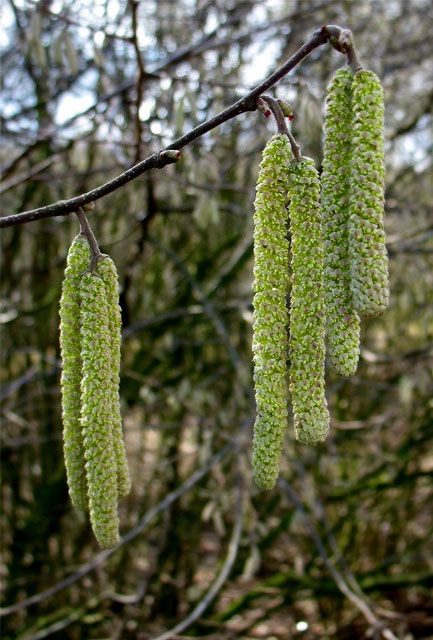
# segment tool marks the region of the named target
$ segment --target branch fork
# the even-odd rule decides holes
[[[284,134],[288,137],[293,155],[298,163],[301,159],[301,150],[289,128],[286,122],[286,117],[291,120],[294,117],[292,113],[286,116],[285,113],[287,104],[285,103],[281,104],[281,101],[274,98],[268,95],[263,95],[259,100],[267,104],[275,119],[276,120],[278,133]],[[259,110],[263,109],[258,106]]]

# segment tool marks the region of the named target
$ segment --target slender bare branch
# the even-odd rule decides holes
[[[238,485],[238,494],[236,504],[236,517],[228,547],[227,556],[216,579],[210,588],[189,615],[171,629],[151,640],[169,640],[184,631],[198,620],[214,599],[224,585],[229,575],[237,556],[241,537],[244,506],[244,501],[243,497],[244,485],[243,480],[240,478]]]
[[[81,234],[83,234],[86,238],[90,247],[91,253],[90,271],[95,271],[98,261],[103,255],[99,247],[98,243],[94,234],[90,226],[83,208],[80,208],[77,213],[78,218],[80,223]],[[86,208],[90,208],[88,204]]]
[[[262,94],[279,81],[317,48],[327,43],[331,37],[338,40],[337,34],[345,30],[332,24],[332,28],[324,26],[314,32],[302,46],[277,70],[243,97],[220,113],[201,124],[179,138],[162,150],[143,160],[112,180],[90,191],[75,197],[29,211],[5,216],[0,219],[0,229],[45,218],[64,215],[75,211],[84,205],[99,199],[123,186],[153,168],[161,168],[177,159],[167,152],[180,149],[210,131],[231,119],[243,113],[257,109],[257,100]]]
[[[143,96],[146,73],[141,52],[140,50],[138,38],[138,15],[139,1],[135,0],[129,0],[129,4],[131,11],[131,23],[132,32],[131,41],[133,45],[135,53],[137,65],[136,95],[135,116],[136,145],[135,158],[135,162],[139,161],[141,157],[142,137],[142,124],[140,116],[140,108]]]
[[[118,546],[112,549],[107,549],[96,554],[92,560],[82,566],[79,570],[47,589],[31,597],[4,608],[0,609],[0,617],[8,616],[19,611],[25,610],[29,607],[40,603],[74,584],[93,571],[104,564],[106,560],[120,548],[124,546],[134,539],[146,529],[158,514],[164,511],[174,502],[186,493],[206,475],[216,465],[228,456],[236,446],[236,442],[232,441],[221,449],[200,468],[190,475],[187,480],[174,490],[166,495],[163,500],[146,512],[135,527],[123,536]]]
[[[340,592],[357,608],[371,626],[373,630],[380,633],[385,640],[398,640],[394,633],[379,619],[371,609],[366,601],[351,589],[341,573],[335,566],[329,557],[323,542],[312,519],[306,511],[300,498],[291,485],[285,480],[280,478],[277,485],[282,489],[294,504],[296,508],[303,518],[310,535],[326,567],[333,579]]]
[[[325,28],[329,36],[329,42],[335,49],[347,56],[347,62],[352,68],[354,72],[355,72],[363,68],[358,58],[353,42],[353,33],[348,29],[342,29],[336,25],[327,25]]]
[[[293,155],[296,161],[299,162],[301,159],[301,151],[300,147],[296,141],[288,126],[286,122],[280,105],[277,100],[267,95],[263,95],[262,99],[266,101],[274,116],[277,122],[278,130],[281,133],[285,134],[289,139],[290,144]]]

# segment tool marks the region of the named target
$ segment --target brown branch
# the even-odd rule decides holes
[[[312,519],[307,512],[301,499],[290,484],[285,480],[280,478],[278,482],[278,487],[283,490],[292,502],[302,517],[313,542],[328,571],[340,592],[353,604],[364,617],[371,627],[374,632],[378,633],[386,640],[399,640],[392,631],[386,627],[382,621],[374,613],[367,602],[350,588],[343,576],[331,560],[327,552],[321,537]]]
[[[3,228],[29,222],[40,219],[68,214],[76,211],[81,207],[93,202],[114,191],[151,169],[156,168],[161,168],[169,164],[175,163],[180,156],[179,151],[173,150],[163,150],[154,154],[131,168],[110,181],[86,193],[68,200],[62,200],[50,205],[29,211],[0,218],[0,228]]]
[[[346,56],[348,65],[350,65],[354,73],[363,68],[357,56],[353,43],[353,33],[348,29],[342,29],[336,25],[326,25],[324,28],[328,34],[330,44],[338,51]]]
[[[185,482],[164,497],[161,501],[146,512],[135,527],[129,530],[121,539],[119,545],[115,548],[101,551],[74,573],[49,588],[26,599],[11,605],[0,610],[0,618],[26,609],[43,601],[79,581],[85,576],[104,564],[107,559],[117,551],[120,547],[124,546],[134,539],[146,529],[158,514],[164,511],[173,503],[186,493],[204,477],[208,474],[210,470],[228,456],[238,445],[237,441],[232,441],[211,457],[205,464],[190,475]]]
[[[94,234],[90,226],[85,213],[84,209],[80,208],[77,213],[78,218],[80,223],[81,234],[85,236],[87,240],[90,247],[91,253],[90,271],[93,272],[95,271],[98,261],[102,258],[103,254],[100,250],[98,243]],[[87,205],[87,209],[94,208]]]
[[[268,104],[271,111],[275,119],[277,126],[278,133],[284,134],[288,136],[288,129],[283,112],[277,100],[269,95],[262,95],[261,98],[263,100]]]
[[[278,130],[279,132],[284,134],[288,137],[293,155],[296,161],[299,162],[302,157],[300,148],[291,132],[286,123],[282,109],[277,100],[267,95],[263,95],[261,99],[265,100],[273,114],[277,122]]]
[[[236,504],[236,517],[228,547],[226,558],[217,577],[207,592],[188,615],[171,629],[152,639],[153,640],[169,640],[174,637],[183,632],[200,618],[204,612],[215,598],[227,580],[238,554],[241,537],[244,508],[244,502],[243,493],[245,489],[242,477],[239,477],[238,488],[238,492]]]
[[[123,186],[153,168],[161,168],[167,164],[175,162],[177,158],[167,154],[167,152],[180,149],[210,131],[231,119],[243,113],[257,109],[256,103],[261,94],[274,85],[317,48],[327,43],[331,37],[335,40],[338,34],[346,31],[333,25],[329,27],[324,26],[314,32],[310,37],[289,60],[261,83],[239,100],[212,118],[199,125],[189,132],[179,138],[162,150],[145,159],[112,180],[88,192],[75,197],[29,211],[6,216],[0,219],[0,228],[12,226],[29,222],[40,219],[68,214],[75,211],[80,207],[101,198]]]
[[[141,157],[142,131],[142,123],[140,117],[140,106],[142,102],[144,89],[144,85],[146,74],[138,40],[138,12],[139,2],[136,0],[129,0],[129,4],[131,9],[132,32],[131,41],[134,48],[138,71],[137,75],[136,88],[135,126],[136,136],[136,149],[134,162],[137,163]]]

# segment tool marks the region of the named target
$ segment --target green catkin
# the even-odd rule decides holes
[[[111,337],[111,376],[112,398],[112,428],[113,446],[117,462],[118,484],[118,491],[120,497],[129,494],[131,483],[123,436],[119,392],[119,384],[121,353],[121,310],[119,304],[118,272],[115,265],[109,255],[98,261],[97,272],[102,278],[106,289],[109,325],[109,329]]]
[[[320,185],[319,176],[312,159],[304,157],[298,162],[292,162],[290,166],[289,209],[290,217],[292,282],[291,291],[289,351],[290,355],[290,387],[294,417],[295,436],[299,442],[313,445],[324,441],[329,431],[329,415],[325,394],[324,364],[325,358],[325,309],[323,275],[324,277],[322,226],[320,203]]]
[[[253,450],[253,472],[257,486],[264,489],[274,488],[278,475],[283,437],[287,422],[287,387],[286,383],[288,314],[286,302],[289,280],[288,272],[289,262],[289,251],[287,235],[287,198],[288,178],[287,167],[291,157],[290,145],[287,136],[277,133],[267,144],[264,150],[256,190],[254,221],[254,288],[253,341],[254,375],[257,414],[254,427]]]
[[[61,384],[64,454],[70,498],[75,508],[88,509],[87,487],[83,443],[80,420],[80,397],[81,365],[80,342],[80,302],[79,295],[81,275],[88,270],[90,261],[90,248],[84,236],[78,235],[74,240],[69,250],[67,258],[67,265],[63,282],[60,306],[60,341],[62,360]]]
[[[352,112],[352,90],[353,72],[348,66],[336,72],[328,88],[326,104],[324,152],[323,169],[321,179],[321,192],[325,255],[325,290],[328,350],[331,367],[339,375],[349,376],[355,373],[359,357],[360,321],[352,301],[349,253],[349,195],[351,164]]]
[[[119,523],[117,510],[118,496],[118,479],[116,459],[114,454],[112,432],[112,417],[113,397],[111,359],[111,336],[108,317],[107,295],[103,279],[94,273],[87,273],[81,278],[80,289],[81,300],[80,315],[81,355],[82,359],[81,400],[81,421],[85,454],[90,516],[93,530],[101,547],[108,548],[115,546],[119,540]]]
[[[349,226],[351,269],[351,287],[354,304],[360,315],[367,317],[374,317],[382,314],[388,305],[389,296],[388,265],[383,218],[384,210],[384,148],[383,127],[384,113],[383,90],[379,79],[373,71],[361,70],[355,74],[353,82],[353,124]]]

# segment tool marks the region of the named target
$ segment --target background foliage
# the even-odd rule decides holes
[[[288,1],[174,0],[128,3],[123,0],[7,1],[2,9],[2,209],[5,214],[29,209],[83,192],[109,179],[229,104],[286,59],[320,24],[333,23],[352,28],[362,62],[382,76],[386,94],[387,183],[386,216],[392,292],[390,307],[384,317],[364,323],[360,368],[350,380],[328,376],[327,385],[333,430],[327,445],[316,449],[295,445],[292,430],[287,433],[280,485],[270,493],[256,491],[251,481],[250,444],[254,409],[251,356],[252,203],[260,153],[274,126],[256,112],[237,118],[188,146],[177,165],[151,172],[97,203],[90,219],[103,250],[111,254],[120,272],[124,332],[121,395],[134,491],[121,505],[122,532],[129,542],[109,557],[100,554],[85,516],[70,508],[62,456],[59,384],[58,302],[67,249],[79,228],[75,217],[52,218],[2,232],[2,579],[4,598],[3,638],[151,639],[183,619],[200,601],[221,570],[218,596],[187,633],[208,638],[361,638],[374,624],[373,613],[401,638],[427,638],[433,634],[432,474],[433,408],[432,404],[433,272],[432,119],[433,85],[431,37],[433,14],[429,0]],[[322,107],[327,81],[344,58],[328,47],[319,49],[273,92],[293,102],[296,115],[294,129],[305,153],[322,162]],[[67,584],[61,582],[81,569],[84,575]]]

